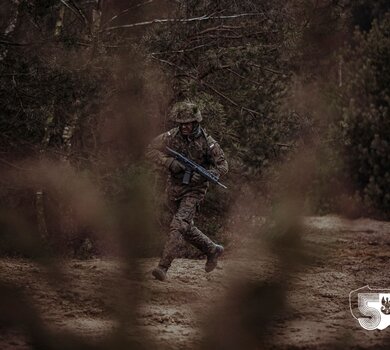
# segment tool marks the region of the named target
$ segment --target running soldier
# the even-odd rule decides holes
[[[168,239],[164,247],[160,261],[157,267],[153,269],[152,273],[155,278],[161,281],[166,280],[166,274],[172,262],[176,258],[187,241],[207,256],[205,271],[210,272],[214,270],[217,265],[218,257],[223,253],[224,249],[222,245],[215,244],[211,239],[200,231],[194,224],[194,219],[196,212],[208,189],[209,183],[206,179],[197,173],[193,174],[188,185],[182,183],[185,169],[184,165],[166,153],[166,146],[182,154],[198,164],[209,170],[209,172],[218,177],[226,174],[228,170],[228,165],[221,147],[212,137],[208,135],[200,125],[202,118],[201,113],[196,104],[189,102],[179,102],[172,108],[170,119],[177,123],[177,127],[160,135],[148,146],[147,156],[155,165],[168,171],[167,190],[169,203],[173,216],[169,230]]]

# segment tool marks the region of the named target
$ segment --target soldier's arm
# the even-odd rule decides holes
[[[211,160],[212,166],[211,164],[210,170],[211,172],[219,177],[225,175],[228,171],[228,164],[225,158],[224,152],[218,143],[210,137],[209,147],[210,149]]]
[[[173,158],[169,156],[165,153],[165,150],[168,145],[168,140],[170,136],[170,132],[166,132],[156,137],[147,147],[146,152],[146,158],[156,165],[161,168],[169,168],[173,160]]]

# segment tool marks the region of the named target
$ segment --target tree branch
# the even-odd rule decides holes
[[[32,44],[24,43],[20,43],[3,40],[0,40],[0,44],[2,45],[15,46],[27,46]]]
[[[61,2],[62,3],[68,8],[79,18],[86,24],[88,23],[88,21],[86,17],[82,11],[77,6],[72,0],[64,0],[60,0]],[[69,3],[67,2],[69,1]]]
[[[273,144],[280,147],[286,147],[290,148],[294,146],[291,144],[277,143]]]
[[[229,102],[233,105],[239,108],[243,109],[243,107],[240,107],[238,103],[234,101],[230,98],[219,91],[207,83],[203,82],[200,83],[205,86],[209,89],[211,90],[224,99]]]
[[[119,29],[131,28],[136,27],[149,25],[153,24],[170,23],[187,23],[192,22],[212,20],[225,19],[233,19],[243,17],[253,16],[257,16],[264,15],[261,13],[245,13],[241,14],[232,15],[216,16],[209,16],[205,15],[200,17],[187,18],[180,18],[176,19],[172,18],[160,19],[154,19],[154,20],[135,23],[125,25],[109,27],[103,30],[108,31]]]
[[[182,53],[194,51],[201,48],[213,46],[215,45],[213,43],[209,43],[207,44],[200,45],[190,48],[186,49],[176,50],[160,52],[153,52],[152,55],[159,55],[169,53]]]
[[[244,29],[247,27],[239,26],[233,26],[219,25],[219,26],[208,28],[204,29],[206,30],[201,31],[194,35],[189,38],[190,39],[192,39],[207,33],[217,31],[225,31],[229,32],[238,33],[233,29]]]
[[[157,58],[152,55],[151,56],[152,58],[159,61],[171,66],[171,67],[175,67],[185,73],[183,75],[188,77],[212,91],[219,96],[227,101],[231,104],[238,108],[239,108],[248,112],[253,116],[253,114],[261,116],[267,119],[269,119],[269,118],[256,111],[246,107],[240,105],[229,97],[224,94],[209,84],[205,82],[201,81],[196,77],[185,72],[185,70],[177,65],[169,61]]]
[[[244,34],[238,35],[240,34],[234,35],[210,35],[196,36],[196,37],[197,40],[202,39],[206,39],[204,38],[211,39],[241,39],[246,38],[255,37],[260,34],[264,34],[267,32],[262,31],[261,32],[257,32]]]
[[[0,158],[0,162],[4,164],[8,165],[8,166],[21,171],[32,171],[32,169],[24,168],[18,166],[12,163],[7,161],[4,159]]]
[[[104,27],[121,16],[129,12],[131,9],[139,7],[146,5],[147,5],[153,2],[155,0],[150,0],[143,3],[138,4],[127,9],[114,16],[110,19],[106,21],[103,25],[103,27]]]
[[[267,67],[264,67],[251,63],[249,65],[254,67],[259,68],[263,70],[265,70],[271,72],[275,74],[283,74],[283,72],[272,69]]]
[[[262,86],[262,84],[256,81],[245,77],[241,75],[233,70],[229,68],[227,68],[228,71],[239,77],[244,80],[246,80],[255,84],[259,86]]]

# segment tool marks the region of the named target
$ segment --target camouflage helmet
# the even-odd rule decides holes
[[[202,116],[198,106],[194,103],[187,101],[183,101],[185,102],[179,102],[174,105],[171,112],[170,116],[170,120],[180,123],[186,123],[195,121],[197,122],[201,122],[202,120]]]

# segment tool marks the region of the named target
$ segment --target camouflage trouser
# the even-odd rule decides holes
[[[189,197],[185,197],[180,200],[170,203],[171,210],[175,211],[169,230],[168,239],[164,247],[161,259],[160,260],[159,265],[167,269],[169,268],[173,260],[179,255],[178,253],[183,250],[186,241],[191,244],[207,255],[214,250],[215,245],[211,239],[204,234],[195,226],[193,221],[199,202],[199,198]]]

